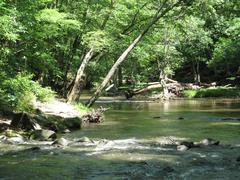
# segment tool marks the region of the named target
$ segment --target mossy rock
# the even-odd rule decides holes
[[[52,130],[58,132],[62,132],[67,129],[71,130],[75,130],[80,129],[82,125],[82,121],[80,117],[76,117],[64,118],[60,116],[52,115],[44,115],[42,114],[35,117],[36,120],[43,128]]]

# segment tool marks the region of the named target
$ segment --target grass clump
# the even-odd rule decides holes
[[[78,104],[74,104],[74,105],[78,111],[85,113],[85,112],[89,112],[93,109],[92,108],[88,108],[88,107],[81,103],[76,103]]]
[[[213,88],[206,88],[194,90],[187,90],[183,91],[183,95],[184,97],[193,98],[198,98],[215,97],[224,97],[228,98],[235,97],[240,97],[240,88],[238,87],[217,87]]]

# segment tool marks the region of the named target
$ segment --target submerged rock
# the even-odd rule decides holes
[[[236,161],[239,162],[240,162],[240,156],[238,157],[237,157]]]
[[[154,116],[153,119],[160,119],[162,117],[160,116]]]
[[[37,146],[33,147],[32,147],[26,150],[33,151],[37,151],[41,150],[41,148]]]
[[[206,146],[215,145],[219,145],[220,143],[220,141],[209,138],[205,138],[207,139],[203,139],[201,142],[202,144]]]
[[[228,118],[223,118],[220,120],[225,121],[240,121],[240,118],[236,118],[226,117]]]
[[[163,167],[163,171],[167,173],[170,173],[175,171],[172,167],[168,166],[164,168]]]
[[[30,138],[31,139],[43,141],[48,140],[54,140],[58,137],[57,136],[55,132],[50,130],[46,130],[42,129],[43,130],[36,130],[31,133]]]

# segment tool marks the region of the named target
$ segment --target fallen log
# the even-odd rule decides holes
[[[185,90],[196,89],[204,88],[213,87],[217,84],[215,83],[209,83],[211,84],[205,83],[201,83],[197,84],[191,83],[184,83],[178,82],[174,80],[167,78],[166,81],[165,88],[167,88],[169,92],[174,94],[178,96],[179,96],[181,91]],[[154,90],[159,89],[163,89],[163,85],[159,82],[149,82],[147,86],[143,88],[134,90],[130,89],[128,89],[125,93],[126,98],[129,99],[136,95],[137,95],[148,92]]]

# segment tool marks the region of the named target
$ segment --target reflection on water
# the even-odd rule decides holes
[[[175,100],[167,102],[146,103],[142,102],[129,102],[107,103],[97,104],[102,106],[111,107],[111,109],[105,113],[105,121],[103,124],[91,126],[70,135],[74,137],[79,136],[86,136],[94,138],[118,139],[129,138],[140,138],[149,139],[161,136],[176,136],[198,140],[208,137],[219,139],[225,143],[235,143],[239,142],[240,129],[239,125],[239,121],[223,122],[222,119],[227,117],[230,118],[240,118],[240,100],[218,99],[201,99],[197,100]]]
[[[47,146],[43,146],[40,151],[15,151],[16,147],[10,147],[14,151],[4,154],[3,148],[9,148],[8,145],[0,145],[0,179],[107,179],[216,179],[236,179],[239,177],[240,167],[236,159],[239,153],[240,135],[240,112],[240,100],[215,99],[200,99],[198,100],[178,100],[167,102],[156,102],[152,103],[136,102],[99,103],[98,106],[112,107],[105,115],[105,122],[98,125],[92,125],[81,130],[72,133],[65,136],[68,140],[85,136],[92,138],[99,144],[92,146],[83,146],[83,145],[60,148],[54,148]],[[224,144],[235,144],[235,147],[224,146],[192,149],[185,152],[178,152],[174,146],[161,147],[162,140],[169,140],[169,137],[179,139],[189,139],[195,141],[208,137],[220,140]],[[229,120],[221,120],[224,118],[234,118]]]

